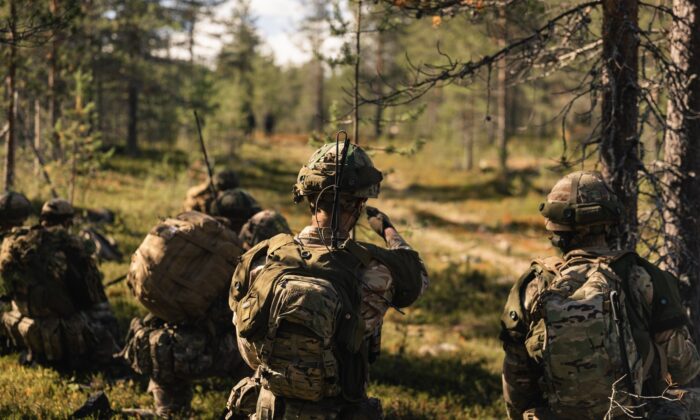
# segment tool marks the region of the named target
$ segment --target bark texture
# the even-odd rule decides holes
[[[639,111],[638,106],[638,2],[634,0],[603,0],[603,47],[604,63],[602,76],[604,85],[602,108],[602,126],[600,152],[604,177],[624,205],[623,223],[621,223],[618,247],[626,249],[634,249],[638,238],[637,197],[638,198],[639,140],[637,125]]]
[[[16,110],[15,79],[17,63],[17,48],[14,42],[16,35],[17,16],[15,0],[10,0],[9,5],[10,10],[9,29],[10,44],[9,48],[8,67],[8,71],[6,81],[6,89],[8,97],[8,102],[6,112],[7,123],[8,129],[5,147],[4,190],[8,191],[12,189],[14,184],[15,160],[16,124]]]
[[[689,309],[692,324],[694,328],[693,334],[697,343],[700,337],[700,156],[700,0],[673,0],[673,10],[678,19],[674,21],[671,33],[671,58],[679,70],[669,94],[669,99],[667,107],[667,128],[664,145],[665,161],[670,170],[665,174],[666,195],[665,230],[666,236],[665,267],[684,280],[685,289],[683,294]]]

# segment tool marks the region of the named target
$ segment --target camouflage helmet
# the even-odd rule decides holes
[[[255,214],[242,228],[239,234],[240,239],[244,242],[244,247],[248,250],[260,242],[282,233],[291,233],[289,226],[283,215],[276,211],[270,210],[264,210]]]
[[[540,212],[545,218],[545,226],[547,230],[560,232],[575,231],[588,227],[609,225],[619,222],[622,212],[622,207],[617,198],[598,172],[586,171],[578,171],[565,176],[556,183],[547,197],[546,201],[540,205]]]
[[[349,147],[340,190],[344,194],[356,198],[375,198],[379,195],[380,185],[383,178],[382,173],[376,169],[372,161],[365,151],[356,145],[350,143]],[[336,143],[328,143],[317,150],[300,170],[296,183],[293,190],[295,202],[300,202],[302,198],[321,193],[333,185],[335,176]]]
[[[0,195],[0,219],[3,225],[8,225],[13,226],[22,224],[29,216],[32,211],[31,203],[23,194],[15,192],[7,192]]]
[[[254,215],[263,210],[258,203],[251,195],[241,188],[236,188],[223,191],[219,193],[217,198],[212,205],[211,211],[212,215],[226,218],[239,227]]]
[[[73,207],[67,200],[55,198],[50,200],[43,205],[41,211],[40,218],[43,220],[59,220],[59,219],[63,220],[68,219],[73,217],[75,212]]]
[[[232,170],[224,170],[215,174],[212,179],[212,183],[217,191],[223,191],[240,187],[240,181],[238,176],[236,172]]]

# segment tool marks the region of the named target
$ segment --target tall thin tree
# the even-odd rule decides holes
[[[7,104],[6,115],[8,128],[5,149],[4,191],[12,190],[14,183],[15,163],[16,129],[16,81],[17,59],[17,47],[16,43],[17,35],[17,9],[15,0],[9,0],[9,19],[8,24],[9,28],[9,55],[7,61],[8,69],[6,79]]]
[[[678,276],[686,279],[690,289],[684,294],[692,323],[695,327],[693,334],[697,343],[700,338],[700,263],[698,259],[700,252],[700,153],[700,0],[673,0],[674,17],[670,36],[671,58],[678,72],[672,79],[667,108],[667,126],[664,148],[664,155],[668,170],[665,174],[666,197],[665,226],[665,266]]]
[[[603,174],[625,207],[618,246],[625,249],[634,249],[638,238],[638,221],[637,214],[639,155],[638,112],[638,54],[639,44],[638,11],[639,5],[637,0],[603,0],[603,83],[600,155],[603,166]]]

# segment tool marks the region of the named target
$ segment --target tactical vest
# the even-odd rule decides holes
[[[368,367],[368,349],[364,334],[364,322],[360,314],[361,294],[361,272],[374,258],[389,267],[395,282],[395,296],[393,303],[398,306],[407,306],[415,300],[420,292],[422,266],[416,252],[408,250],[388,250],[348,240],[337,250],[331,251],[323,247],[306,247],[295,241],[291,235],[281,234],[259,244],[244,255],[233,277],[229,303],[235,314],[235,322],[239,336],[256,344],[260,366],[258,370],[263,386],[277,396],[308,401],[319,401],[326,398],[339,397],[346,401],[355,402],[364,399]],[[251,284],[250,279],[251,264],[261,258],[266,258],[264,267]]]
[[[630,301],[629,278],[632,268],[636,265],[642,266],[651,276],[654,289],[654,307],[664,303],[673,293],[673,282],[660,270],[633,253],[628,252],[611,255],[578,255],[565,262],[561,260],[535,261],[529,271],[513,287],[502,318],[502,340],[524,343],[528,354],[544,368],[540,386],[553,412],[564,418],[602,418],[610,406],[609,398],[614,387],[617,391],[616,401],[629,406],[636,405],[627,393],[641,395],[649,390],[645,383],[655,356],[650,346],[653,341],[652,332],[683,324],[677,313],[658,308],[658,319],[643,311],[638,302]],[[537,277],[537,296],[527,310],[522,305],[527,296],[527,287]]]

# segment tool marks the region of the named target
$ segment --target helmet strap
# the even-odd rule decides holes
[[[334,195],[331,216],[331,245],[332,249],[337,249],[339,242],[339,204],[341,191],[340,190],[342,184],[343,172],[346,163],[349,146],[349,139],[347,133],[341,130],[337,133],[336,138],[335,170],[334,191]],[[340,137],[343,133],[345,137],[344,139],[342,153],[339,150]]]

